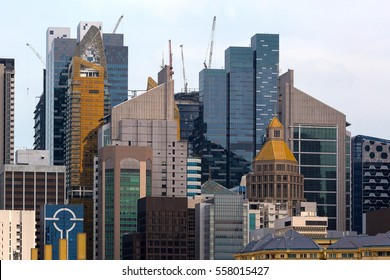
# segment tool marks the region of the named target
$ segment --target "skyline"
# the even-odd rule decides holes
[[[390,69],[390,35],[386,28],[390,23],[386,13],[390,4],[384,1],[354,1],[315,3],[305,0],[296,1],[292,4],[287,1],[241,1],[239,6],[232,1],[177,1],[136,1],[114,0],[109,2],[101,0],[68,1],[67,6],[59,5],[52,7],[51,1],[41,0],[31,4],[20,1],[8,2],[3,5],[9,10],[1,19],[0,57],[15,58],[16,103],[15,108],[15,148],[33,148],[33,112],[39,96],[42,92],[42,64],[25,43],[30,43],[42,57],[46,58],[45,35],[48,27],[70,27],[72,38],[76,37],[77,24],[81,21],[102,21],[104,33],[110,33],[121,15],[125,15],[115,33],[123,33],[125,42],[129,49],[129,89],[145,90],[147,77],[155,77],[160,68],[163,52],[165,64],[168,64],[168,39],[172,40],[175,93],[183,87],[182,66],[180,44],[184,45],[185,70],[189,88],[198,88],[198,76],[203,67],[210,35],[213,16],[217,16],[212,68],[224,68],[224,52],[230,46],[249,46],[251,37],[257,33],[271,33],[280,35],[280,75],[291,69],[295,70],[295,87],[345,114],[348,122],[352,124],[348,129],[353,136],[361,134],[390,140],[390,130],[386,128],[388,114],[385,100],[386,88],[386,75]],[[365,106],[364,111],[360,109],[361,105]]]

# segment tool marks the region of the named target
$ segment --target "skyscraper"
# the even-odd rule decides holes
[[[225,70],[207,69],[202,70],[199,75],[200,98],[203,103],[203,127],[201,131],[201,143],[195,139],[194,148],[194,154],[202,157],[202,181],[207,180],[209,172],[215,181],[229,188],[239,185],[242,176],[248,172],[252,160],[261,147],[266,133],[266,127],[277,110],[278,88],[279,42],[279,34],[256,34],[251,38],[251,47],[229,47],[225,52]]]
[[[152,168],[153,152],[151,147],[121,146],[107,146],[99,149],[99,171],[98,208],[98,221],[97,225],[98,237],[98,259],[111,260],[117,260],[122,259],[122,236],[127,233],[132,233],[137,231],[137,202],[139,198],[151,195],[152,181]]]
[[[70,28],[66,27],[48,27],[46,34],[46,45],[47,63],[45,99],[45,105],[46,109],[45,114],[45,140],[46,149],[50,151],[51,159],[51,163],[58,165],[65,165],[65,153],[63,148],[65,145],[65,123],[66,107],[65,102],[68,83],[68,68],[77,44],[81,41],[91,26],[96,26],[101,33],[102,22],[80,22],[77,31],[77,39],[71,39]],[[114,106],[127,99],[128,67],[128,47],[123,45],[123,34],[102,34],[106,42],[103,42],[106,59],[105,96],[105,114],[109,114],[109,105]]]
[[[93,167],[94,163],[93,158],[97,153],[97,135],[101,120],[104,116],[104,96],[105,92],[104,87],[106,60],[100,31],[97,27],[92,26],[83,38],[76,48],[69,67],[68,88],[66,106],[66,120],[65,124],[66,132],[66,143],[65,147],[66,155],[67,177],[67,187],[68,195],[72,196],[79,192],[87,191],[92,192],[93,188]]]
[[[171,69],[167,66],[158,73],[158,84],[150,78],[149,81],[149,90],[143,94],[120,104],[112,108],[111,119],[110,123],[102,126],[102,135],[107,134],[111,136],[111,141],[106,141],[114,145],[123,145],[145,147],[151,147],[153,151],[152,186],[152,196],[185,197],[187,193],[186,186],[187,162],[187,142],[180,140],[179,120],[178,111],[174,101],[174,82],[171,78],[170,73]]]
[[[70,204],[78,204],[80,203],[84,205],[84,230],[87,235],[87,259],[93,259],[93,199],[94,177],[94,158],[98,151],[98,130],[104,117],[105,101],[106,59],[100,30],[96,26],[91,26],[76,48],[69,67],[68,90],[66,95],[65,150],[65,163],[67,170],[66,174],[67,194]]]
[[[390,208],[390,140],[381,139],[362,135],[358,135],[352,138],[352,185],[351,208],[352,225],[351,229],[360,233],[364,233],[363,222],[363,214],[372,211],[381,209]]]
[[[350,211],[349,205],[350,193],[350,154],[349,150],[350,134],[345,128],[349,125],[346,121],[346,116],[342,113],[294,87],[294,80],[293,71],[291,69],[280,77],[280,103],[281,121],[284,126],[285,139],[299,164],[299,171],[304,177],[304,198],[310,202],[317,202],[317,208],[318,216],[328,216],[328,230],[344,230],[349,229]]]
[[[110,100],[111,108],[127,100],[128,98],[128,46],[124,46],[124,34],[113,34],[103,33],[103,42],[105,50],[106,59],[107,63],[108,83],[108,91]]]
[[[0,112],[1,116],[0,123],[0,171],[4,164],[12,164],[14,160],[14,125],[15,91],[15,63],[14,59],[0,58]]]
[[[50,163],[56,165],[65,165],[65,128],[66,98],[68,74],[68,66],[76,46],[78,40],[70,38],[70,28],[52,27],[48,27],[46,34],[46,62],[47,66],[46,68],[45,113],[45,148],[50,151]]]

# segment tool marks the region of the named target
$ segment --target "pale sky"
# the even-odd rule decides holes
[[[267,33],[280,34],[280,74],[292,68],[295,73],[295,87],[344,113],[351,124],[349,128],[353,136],[360,134],[390,139],[390,122],[388,77],[390,73],[390,1],[381,0],[348,0],[344,1],[336,0],[319,1],[307,0],[213,0],[78,0],[58,1],[40,0],[30,1],[15,0],[1,2],[0,31],[0,57],[16,59],[16,107],[15,148],[33,148],[33,112],[39,96],[42,92],[42,64],[27,45],[27,41],[45,58],[45,35],[48,27],[70,27],[72,37],[77,38],[77,26],[80,21],[102,21],[104,32],[111,32],[120,16],[125,15],[116,33],[124,33],[125,43],[129,48],[129,89],[145,89],[148,76],[156,77],[161,65],[163,52],[168,64],[168,39],[172,40],[175,92],[183,88],[183,81],[180,45],[184,45],[185,70],[189,88],[198,88],[198,73],[202,70],[210,35],[213,16],[217,16],[212,68],[224,68],[224,51],[230,46],[249,46],[251,37],[257,33]]]

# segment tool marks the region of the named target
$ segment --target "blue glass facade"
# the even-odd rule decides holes
[[[199,79],[200,98],[203,103],[203,128],[201,129],[203,145],[199,145],[200,149],[194,149],[194,154],[202,157],[202,182],[207,181],[209,174],[217,182],[229,188],[238,186],[243,175],[249,172],[251,163],[256,154],[261,148],[266,132],[266,128],[272,118],[277,111],[278,89],[279,41],[279,34],[255,34],[251,40],[251,47],[229,47],[225,52],[225,70],[205,69],[200,72]]]
[[[256,149],[256,154],[260,149],[265,139],[267,126],[273,117],[278,111],[277,105],[278,97],[279,62],[279,34],[256,34],[251,39],[251,46],[254,52],[255,78],[255,103]]]
[[[83,233],[84,225],[84,211],[83,205],[44,205],[41,211],[41,221],[43,221],[43,230],[41,231],[43,235],[42,245],[51,244],[53,249],[52,254],[53,260],[58,260],[59,254],[59,239],[67,239],[68,251],[68,260],[77,260],[77,233]]]
[[[226,71],[221,69],[203,69],[199,75],[199,81],[200,99],[203,104],[201,111],[200,119],[197,123],[197,130],[193,146],[195,156],[201,157],[202,165],[202,182],[207,181],[210,175],[217,183],[226,186],[227,178],[227,154],[228,150],[227,141],[227,136],[228,132],[227,127],[227,93],[226,95],[227,78]]]
[[[111,107],[115,106],[124,101],[128,100],[128,46],[124,46],[124,34],[103,34],[103,42],[105,49],[107,64],[108,83],[109,85],[108,92],[109,90],[110,101]]]
[[[73,55],[77,43],[77,39],[61,38],[56,38],[53,40],[52,53],[49,68],[50,70],[46,73],[52,76],[47,78],[49,88],[48,89],[47,94],[52,94],[54,96],[46,100],[53,100],[53,104],[47,102],[46,106],[53,106],[53,110],[45,113],[54,114],[47,117],[54,121],[51,127],[46,128],[46,137],[54,137],[45,143],[52,143],[53,155],[53,165],[65,165],[65,128],[64,128],[66,108],[66,95],[68,84],[68,66]]]
[[[375,210],[390,208],[390,140],[381,139],[368,136],[359,135],[352,138],[352,167],[351,214],[352,230],[362,233],[364,231],[362,218],[364,213]]]

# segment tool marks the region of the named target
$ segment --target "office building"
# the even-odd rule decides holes
[[[364,232],[363,221],[363,215],[369,212],[382,209],[390,208],[390,140],[381,139],[363,135],[359,135],[352,138],[352,195],[351,200],[352,222],[352,230],[362,233]]]
[[[35,247],[35,211],[31,210],[0,210],[0,235],[1,241],[0,252],[0,260],[30,260],[31,256],[31,249]]]
[[[187,203],[187,198],[183,197],[145,197],[138,200],[138,229],[137,233],[124,235],[122,244],[123,248],[123,259],[130,260],[184,260],[188,259],[187,234],[188,234]]]
[[[150,78],[148,91],[143,94],[132,99],[124,102],[112,108],[111,119],[110,123],[103,126],[100,133],[100,137],[102,145],[106,144],[115,145],[123,145],[141,147],[151,147],[153,151],[152,176],[152,196],[187,197],[187,190],[186,186],[187,178],[187,141],[180,141],[180,123],[178,110],[174,102],[174,82],[171,78],[170,68],[167,66],[158,74],[158,84]]]
[[[229,47],[225,52],[225,69],[221,70],[211,69],[203,69],[199,75],[200,98],[203,102],[203,127],[201,131],[203,144],[194,149],[194,156],[202,156],[202,182],[207,181],[207,177],[211,170],[213,180],[229,188],[239,186],[242,175],[248,173],[252,160],[263,144],[267,126],[277,109],[278,91],[279,37],[277,34],[255,34],[251,39],[251,47]]]
[[[41,246],[40,251],[44,251],[44,245],[52,245],[52,260],[59,260],[59,246],[60,239],[65,239],[67,251],[67,260],[77,260],[77,236],[79,233],[83,233],[83,205],[60,205],[44,205],[41,209],[41,222],[42,226],[41,235]]]
[[[69,68],[68,87],[66,102],[67,110],[65,126],[66,134],[66,143],[65,147],[66,155],[67,177],[67,187],[68,195],[71,197],[78,192],[88,191],[92,191],[93,187],[93,158],[97,153],[97,137],[98,129],[104,116],[104,85],[106,60],[101,36],[98,28],[92,26],[77,47],[72,58]]]
[[[284,127],[275,116],[267,127],[267,139],[259,152],[253,161],[252,172],[247,175],[247,197],[250,202],[264,202],[285,204],[287,207],[289,217],[294,215],[293,210],[297,202],[304,201],[303,194],[304,190],[303,185],[303,176],[299,174],[297,161],[284,140]]]
[[[304,176],[304,198],[309,202],[317,202],[317,211],[319,216],[328,217],[328,230],[344,230],[350,228],[350,207],[348,202],[350,198],[350,133],[345,129],[349,125],[346,121],[346,116],[342,113],[294,87],[294,72],[290,70],[280,77],[280,119],[284,126],[284,138],[299,164],[299,173]]]
[[[96,26],[91,26],[76,48],[69,67],[68,84],[68,90],[66,96],[66,115],[65,130],[66,134],[65,151],[65,163],[67,168],[66,175],[67,195],[70,204],[78,204],[80,203],[84,205],[84,231],[87,235],[87,259],[93,259],[93,209],[94,169],[94,158],[98,151],[98,130],[101,124],[104,116],[105,106],[105,99],[106,59],[100,30]]]
[[[53,166],[49,165],[49,156],[48,151],[42,151],[32,150],[30,151],[17,151],[16,156],[16,162],[21,164],[11,165],[5,165],[0,172],[0,210],[34,210],[36,214],[36,244],[40,247],[40,230],[42,229],[40,221],[40,207],[46,204],[65,204],[66,200],[65,193],[65,166]]]
[[[68,67],[76,46],[77,40],[70,37],[70,28],[54,27],[48,27],[46,34],[46,78],[45,101],[45,143],[46,149],[50,151],[50,163],[56,165],[65,165],[65,128],[64,128],[66,109],[66,99],[68,72]]]
[[[47,63],[45,95],[45,141],[46,149],[50,151],[51,159],[51,163],[55,165],[65,165],[65,127],[66,103],[66,95],[68,84],[68,68],[77,44],[81,42],[84,37],[92,26],[96,26],[101,32],[102,22],[80,22],[77,31],[77,39],[71,38],[69,27],[48,27],[46,34],[46,61]],[[105,115],[109,114],[110,104],[113,106],[127,99],[128,46],[123,46],[123,34],[102,34],[106,41],[103,41],[106,59],[105,94],[104,98],[105,106]]]
[[[202,185],[202,202],[195,205],[196,221],[195,245],[196,253],[195,258],[202,260],[225,260],[234,259],[233,254],[239,251],[248,241],[248,206],[239,194],[234,193],[217,183],[211,180]]]
[[[12,164],[14,160],[14,133],[15,111],[15,63],[14,59],[4,58],[0,58],[0,112],[1,116],[0,125],[0,169],[5,164]]]
[[[106,65],[108,88],[109,98],[109,102],[112,108],[113,107],[127,100],[128,98],[128,46],[124,46],[124,34],[117,34],[103,33],[103,42],[105,50],[106,59],[107,65]]]
[[[107,146],[99,149],[99,177],[98,202],[98,254],[97,258],[107,260],[114,259],[118,260],[122,259],[122,235],[137,232],[137,203],[138,199],[151,195],[152,187],[152,172],[153,152],[151,147],[121,146]]]

